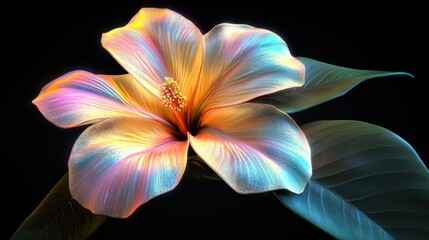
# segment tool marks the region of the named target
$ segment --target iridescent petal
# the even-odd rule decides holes
[[[202,35],[199,30],[193,23],[179,14],[167,9],[144,8],[124,27],[116,29],[102,35],[102,44],[123,67],[146,87],[149,91],[158,96],[159,92],[159,86],[165,82],[165,77],[171,77],[176,80],[186,96],[191,97],[191,89],[194,89],[200,72],[202,59]]]
[[[171,190],[176,186],[184,173],[187,155],[188,141],[178,141],[173,135],[172,129],[157,121],[139,118],[114,118],[94,125],[85,130],[74,145],[69,161],[70,189],[72,196],[81,204],[95,213],[115,217],[125,218],[134,212],[140,205],[161,194]]]
[[[57,126],[66,128],[81,125],[93,123],[109,118],[121,116],[137,116],[155,119],[164,122],[172,118],[171,111],[162,107],[161,102],[140,85],[131,75],[120,75],[116,76],[98,75],[83,71],[75,71],[64,75],[53,81],[44,87],[37,98],[33,102],[47,119]]]
[[[236,191],[242,193],[253,193],[279,189],[288,189],[293,192],[298,193],[302,192],[311,175],[310,148],[305,136],[292,119],[284,113],[269,105],[247,103],[223,108],[216,108],[203,115],[201,130],[197,132],[196,136],[190,136],[190,142],[196,153]]]
[[[204,36],[204,57],[201,78],[197,96],[201,99],[207,98],[206,107],[211,106],[227,106],[245,102],[256,97],[288,88],[300,86],[304,83],[304,65],[291,55],[285,42],[277,35],[267,30],[256,28],[246,25],[221,24],[215,27]]]

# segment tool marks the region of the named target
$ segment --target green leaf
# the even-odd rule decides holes
[[[391,72],[381,71],[363,70],[341,67],[317,61],[309,58],[300,57],[298,58],[305,66],[305,83],[302,87],[298,87],[284,90],[279,92],[264,96],[255,99],[251,102],[267,103],[275,106],[285,112],[290,113],[301,111],[320,104],[341,96],[346,93],[358,84],[364,81],[372,78],[396,75],[404,75],[412,77],[410,74],[402,72]]]
[[[393,133],[381,127],[358,121],[319,121],[306,125],[302,128],[308,138],[312,151],[313,176],[302,194],[294,194],[284,191],[274,192],[283,204],[315,225],[334,236],[343,239],[427,239],[429,235],[429,172],[417,154],[409,144]]]
[[[88,210],[83,207],[75,200],[71,196],[68,185],[68,174],[66,174],[53,188],[39,205],[28,218],[24,221],[11,238],[12,240],[19,239],[87,239],[97,228],[103,224],[107,217],[93,214]],[[219,176],[204,163],[198,156],[194,155],[189,157],[185,175],[184,177],[190,179],[203,179],[220,180]]]
[[[191,155],[193,156],[188,156],[188,159],[186,169],[184,174],[184,178],[187,179],[202,180],[200,179],[217,180],[221,180],[219,176],[200,158],[196,155]]]
[[[88,210],[84,208],[75,200],[70,195],[68,184],[68,174],[66,174],[53,188],[39,205],[33,212],[21,225],[10,239],[86,239],[105,221],[106,217],[101,215],[94,215]]]

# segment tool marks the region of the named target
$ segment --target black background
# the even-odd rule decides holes
[[[284,38],[293,55],[307,57],[342,66],[365,69],[408,72],[414,75],[414,79],[398,76],[370,80],[359,85],[345,96],[292,116],[300,124],[321,119],[351,119],[364,121],[380,125],[397,133],[412,145],[428,166],[426,111],[427,113],[426,83],[429,79],[420,58],[428,53],[427,46],[423,46],[424,16],[419,13],[420,6],[389,5],[385,8],[349,3],[342,5],[280,4],[262,0],[257,4],[249,2],[238,4],[209,1],[178,3],[162,1],[120,1],[112,3],[89,4],[82,1],[47,4],[40,3],[29,5],[20,2],[11,7],[4,7],[2,22],[2,39],[6,42],[2,51],[3,68],[2,91],[2,107],[3,139],[1,165],[3,190],[1,199],[2,217],[7,223],[3,225],[1,238],[9,238],[22,222],[33,210],[53,186],[67,171],[67,159],[74,142],[84,128],[60,129],[46,121],[31,102],[45,84],[66,72],[77,69],[87,70],[95,73],[116,74],[125,72],[100,45],[101,34],[114,28],[124,26],[141,7],[165,7],[175,10],[191,20],[205,33],[221,22],[243,23],[272,30]],[[181,182],[175,190],[154,199],[141,207],[128,219],[109,219],[90,239],[168,238],[185,236],[189,239],[250,238],[257,236],[288,238],[293,236],[305,239],[331,239],[328,235],[296,215],[285,209],[271,193],[248,195],[239,195],[222,182],[186,180]]]

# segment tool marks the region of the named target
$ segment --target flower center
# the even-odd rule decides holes
[[[173,78],[169,77],[165,77],[166,82],[162,84],[159,87],[161,99],[163,100],[162,105],[168,107],[175,112],[178,111],[182,111],[180,110],[184,108],[187,98],[187,97],[183,95],[178,84],[177,83]]]

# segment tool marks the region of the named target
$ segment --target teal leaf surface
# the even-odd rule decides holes
[[[429,172],[417,154],[409,144],[395,134],[381,127],[358,121],[319,121],[302,126],[309,141],[312,151],[313,177],[302,194],[295,194],[285,191],[275,191],[276,195],[283,204],[315,225],[337,238],[344,239],[427,239],[429,235]]]
[[[66,174],[52,189],[45,198],[33,212],[21,225],[14,234],[11,239],[15,240],[28,239],[86,239],[105,221],[106,217],[101,215],[94,215],[88,210],[84,208],[75,200],[70,195],[68,184],[68,174]]]
[[[366,70],[360,70],[332,65],[308,58],[302,57],[297,57],[305,66],[305,82],[303,86],[288,89],[254,99],[252,102],[267,103],[275,106],[285,112],[290,113],[298,112],[320,104],[341,96],[363,81],[373,78],[397,75],[404,75],[412,77],[410,74],[402,72],[393,72]]]

